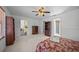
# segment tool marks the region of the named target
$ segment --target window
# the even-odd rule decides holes
[[[55,18],[57,19],[54,19],[54,35],[56,36],[60,36],[61,32],[61,20],[59,18]]]
[[[21,28],[21,34],[26,34],[27,32],[27,27],[28,29],[27,24],[27,20],[21,20],[20,24]]]
[[[56,33],[60,34],[59,33],[59,21],[56,21]]]
[[[24,20],[21,20],[21,29],[25,28],[24,27]]]

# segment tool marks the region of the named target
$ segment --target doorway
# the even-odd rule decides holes
[[[47,22],[45,22],[45,31],[44,32],[46,36],[51,36],[51,22],[49,21]]]

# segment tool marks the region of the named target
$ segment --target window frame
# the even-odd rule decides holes
[[[61,19],[59,18],[55,18],[54,21],[54,36],[61,36]],[[56,21],[59,21],[59,33],[56,32]]]

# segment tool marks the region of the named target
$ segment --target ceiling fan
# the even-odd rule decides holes
[[[36,16],[39,16],[37,15],[41,16],[45,16],[45,13],[51,13],[49,11],[45,11],[45,8],[44,7],[40,7],[38,10],[34,11],[31,12],[36,12],[37,13]]]

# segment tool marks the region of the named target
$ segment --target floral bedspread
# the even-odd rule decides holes
[[[47,39],[43,41],[42,41],[39,43],[38,44],[36,48],[36,52],[75,52],[79,51],[79,41],[74,41],[70,39],[62,38],[60,38],[60,42],[59,43],[57,42],[51,41],[49,37],[48,39]]]

